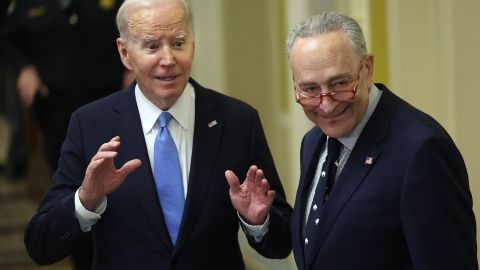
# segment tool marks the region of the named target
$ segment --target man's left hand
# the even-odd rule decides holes
[[[270,190],[269,183],[265,178],[262,170],[257,168],[257,166],[252,165],[249,169],[245,180],[241,185],[238,178],[232,171],[228,170],[225,173],[226,178],[230,187],[230,198],[234,207],[248,224],[253,225],[260,225],[264,224],[275,197],[275,191]]]

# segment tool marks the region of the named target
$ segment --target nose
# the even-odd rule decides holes
[[[338,101],[332,98],[331,96],[327,95],[328,96],[323,96],[320,103],[317,107],[317,109],[321,110],[323,113],[328,114],[334,113],[336,106],[337,108]]]
[[[166,47],[161,50],[160,60],[159,62],[160,66],[165,67],[167,68],[175,65],[175,58],[171,49],[172,48]]]

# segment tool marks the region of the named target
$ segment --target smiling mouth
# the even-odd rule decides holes
[[[318,114],[319,116],[325,119],[332,120],[344,114],[350,106],[346,106],[346,107],[341,110],[342,111],[331,113],[327,113],[327,114],[322,112],[318,112]]]
[[[158,80],[165,81],[171,81],[175,80],[178,76],[158,76],[156,77]]]

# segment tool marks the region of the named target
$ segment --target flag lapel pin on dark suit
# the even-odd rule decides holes
[[[373,157],[369,156],[367,156],[365,161],[365,165],[372,165],[373,163]]]

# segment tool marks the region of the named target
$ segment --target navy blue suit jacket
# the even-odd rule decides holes
[[[383,94],[375,111],[366,125],[335,184],[330,197],[322,209],[316,239],[309,239],[309,245],[313,245],[312,252],[305,257],[302,230],[309,185],[313,178],[319,158],[319,152],[327,137],[316,126],[304,136],[301,147],[301,175],[292,218],[292,241],[295,260],[300,270],[311,269],[335,270],[350,269],[436,269],[478,269],[476,249],[476,228],[467,174],[463,159],[449,135],[434,119],[411,106],[389,91],[385,86],[377,84]],[[366,161],[371,157],[371,162]]]
[[[76,241],[84,236],[74,215],[74,193],[81,185],[87,165],[103,143],[118,135],[122,140],[115,163],[118,168],[129,160],[137,158],[142,161],[142,166],[131,174],[119,188],[107,196],[108,206],[102,217],[92,228],[94,243],[94,269],[245,269],[237,238],[239,219],[230,201],[228,184],[224,175],[225,170],[230,169],[243,179],[250,165],[255,164],[263,169],[271,187],[277,194],[270,216],[269,231],[261,243],[257,243],[249,237],[250,245],[263,255],[272,258],[284,258],[291,252],[290,229],[291,208],[287,202],[268,147],[257,111],[243,102],[204,88],[191,79],[195,92],[195,126],[190,175],[183,219],[175,248],[171,243],[157,196],[139,115],[134,95],[134,83],[125,90],[85,106],[73,113],[57,171],[54,176],[54,184],[47,192],[37,212],[26,229],[25,240],[28,252],[37,263],[50,264],[68,255],[75,246]],[[214,120],[218,123],[211,127],[207,124]]]

